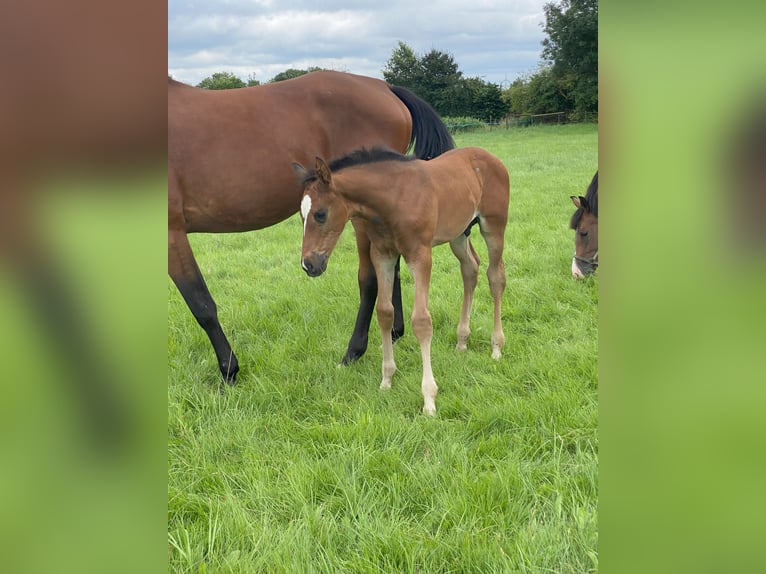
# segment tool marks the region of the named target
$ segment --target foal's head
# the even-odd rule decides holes
[[[598,172],[596,172],[585,196],[570,196],[577,209],[570,222],[570,227],[575,230],[575,252],[573,257],[571,270],[574,278],[582,278],[594,272],[598,266]]]
[[[303,194],[300,211],[304,227],[301,262],[303,268],[310,277],[320,276],[326,269],[328,260],[348,219],[348,208],[343,198],[334,188],[330,168],[322,158],[317,157],[314,172],[310,172],[295,162],[293,166],[303,183]]]

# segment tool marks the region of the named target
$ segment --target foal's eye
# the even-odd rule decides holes
[[[317,223],[322,224],[326,222],[327,218],[327,210],[323,209],[322,210],[316,211],[314,214],[314,218]]]
[[[582,237],[586,237],[588,235],[588,231],[578,231],[578,234]]]

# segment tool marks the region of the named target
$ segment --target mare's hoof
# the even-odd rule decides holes
[[[423,409],[423,413],[424,415],[434,417],[436,414],[436,410],[435,405],[424,405]]]
[[[339,365],[342,366],[346,366],[351,364],[357,361],[365,354],[366,350],[366,346],[363,348],[355,348],[357,349],[348,348]]]
[[[341,360],[337,367],[340,367],[347,366],[354,363],[355,362],[360,358],[360,355],[350,355],[347,353]]]

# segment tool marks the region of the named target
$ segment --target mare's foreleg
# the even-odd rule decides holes
[[[438,388],[432,372],[430,351],[433,332],[432,320],[428,308],[428,302],[432,262],[430,247],[422,249],[416,256],[410,258],[408,264],[414,279],[414,301],[412,317],[413,330],[420,344],[423,370],[421,388],[424,401],[423,413],[432,416],[436,414],[435,400]]]
[[[502,326],[501,315],[502,298],[506,284],[506,277],[503,259],[504,236],[506,221],[500,217],[495,219],[489,218],[480,220],[480,227],[482,235],[487,245],[489,258],[487,274],[491,294],[494,302],[493,321],[493,332],[491,341],[492,347],[492,358],[500,359],[502,355],[502,349],[505,344],[505,338]]]
[[[457,341],[456,350],[464,352],[467,348],[467,341],[470,334],[470,317],[474,294],[477,283],[479,262],[467,236],[461,234],[450,242],[450,246],[454,254],[460,262],[461,273],[464,287],[463,300],[460,317],[457,329]]]
[[[373,250],[372,254],[377,276],[379,296],[376,308],[382,343],[382,377],[380,388],[384,390],[391,388],[391,381],[396,369],[393,353],[392,329],[394,322],[394,306],[392,302],[392,294],[396,273],[395,269],[399,257],[381,254]]]
[[[376,299],[378,295],[378,283],[374,267],[371,258],[371,244],[363,225],[352,222],[354,226],[359,260],[358,280],[360,299],[360,304],[355,323],[354,329],[348,344],[346,352],[340,363],[346,365],[358,360],[366,352],[368,344],[368,335]],[[396,264],[392,295],[392,301],[394,309],[394,317],[392,335],[393,342],[403,335],[404,329],[399,271],[399,263],[397,259]]]
[[[183,297],[196,320],[206,333],[214,349],[222,377],[227,384],[234,385],[239,368],[238,361],[232,350],[219,322],[216,305],[206,285],[195,259],[185,232],[180,230],[169,230],[168,265],[169,274]]]

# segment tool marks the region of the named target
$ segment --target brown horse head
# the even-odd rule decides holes
[[[570,227],[575,230],[575,251],[572,262],[572,273],[575,278],[582,278],[593,273],[598,266],[598,172],[596,172],[585,196],[569,196],[577,209],[570,222]]]
[[[315,171],[311,173],[297,163],[293,164],[294,169],[303,182],[303,193],[300,210],[304,228],[301,261],[302,268],[311,277],[320,276],[326,269],[328,260],[346,224],[349,214],[345,201],[334,188],[330,168],[322,157],[316,157]]]

